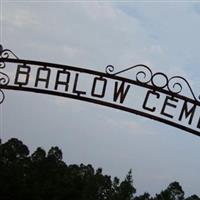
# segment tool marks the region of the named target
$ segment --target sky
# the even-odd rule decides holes
[[[112,63],[118,71],[140,63],[147,65],[155,72],[163,72],[169,76],[178,75],[182,76],[189,81],[196,95],[200,94],[200,82],[198,74],[200,73],[199,43],[200,29],[200,2],[196,1],[46,1],[39,1],[33,0],[19,1],[1,0],[0,16],[1,28],[1,44],[6,48],[10,49],[19,57],[23,59],[44,61],[75,66],[104,72],[106,66]],[[200,138],[182,130],[129,113],[81,101],[54,96],[16,91],[5,91],[6,99],[0,106],[0,133],[3,143],[12,137],[18,138],[28,145],[32,153],[39,146],[47,150],[52,146],[58,146],[63,150],[64,161],[68,164],[92,164],[95,168],[102,167],[105,174],[117,176],[122,180],[131,168],[133,171],[134,184],[138,195],[147,192],[154,195],[167,187],[172,181],[179,181],[187,195],[199,194],[200,176],[199,172],[200,166],[199,154],[200,150]]]

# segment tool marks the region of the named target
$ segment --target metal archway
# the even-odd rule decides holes
[[[174,76],[170,78],[165,74],[161,72],[153,73],[151,69],[146,65],[140,64],[127,68],[116,73],[113,66],[109,65],[105,68],[105,72],[100,72],[83,68],[44,62],[19,59],[11,50],[3,49],[0,52],[0,105],[5,99],[5,95],[4,90],[16,90],[53,95],[80,100],[101,105],[128,112],[161,122],[199,136],[200,136],[200,100],[195,95],[188,81],[184,78],[180,76]],[[134,72],[134,79],[121,76],[128,72]]]

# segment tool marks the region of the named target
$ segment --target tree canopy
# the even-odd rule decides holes
[[[152,197],[147,192],[139,196],[135,196],[136,190],[133,184],[132,169],[128,172],[124,180],[120,181],[120,179],[116,177],[112,178],[108,175],[104,175],[101,168],[95,169],[90,165],[79,164],[67,165],[62,159],[62,151],[57,147],[51,147],[47,153],[40,146],[31,155],[28,148],[22,141],[15,138],[13,138],[4,143],[5,144],[0,143],[0,200],[42,200],[46,199],[51,200],[185,200],[200,200],[200,199],[196,194],[184,199],[184,192],[181,186],[178,182],[173,182],[164,190]]]

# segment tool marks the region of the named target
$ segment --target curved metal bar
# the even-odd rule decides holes
[[[200,132],[196,131],[197,130],[192,129],[180,124],[170,121],[166,119],[161,118],[157,116],[134,109],[126,107],[121,105],[117,105],[113,103],[108,102],[95,99],[93,99],[83,96],[79,96],[66,93],[62,93],[54,91],[50,91],[42,89],[34,88],[30,88],[26,87],[26,88],[14,86],[3,86],[4,89],[20,91],[24,91],[38,93],[46,94],[50,95],[66,97],[69,98],[79,100],[88,102],[104,106],[109,107],[127,112],[142,116],[143,117],[155,120],[156,121],[166,124],[191,133],[197,136],[200,136]]]
[[[154,74],[150,71],[151,79],[146,82],[139,80],[138,74],[143,75],[143,79],[147,77],[145,72],[141,71],[137,72],[136,76],[136,80],[124,78],[116,75],[131,69],[133,69],[133,67],[121,71],[113,74],[105,73],[87,69],[83,68],[76,67],[51,63],[37,61],[25,60],[9,58],[0,58],[0,62],[9,63],[15,63],[29,65],[33,65],[30,67],[40,67],[40,66],[44,67],[61,69],[74,71],[77,72],[82,72],[87,74],[96,75],[102,77],[120,81],[132,84],[149,89],[153,91],[157,91],[162,93],[168,95],[187,101],[200,106],[200,102],[196,99],[192,89],[186,79],[180,76],[175,76],[169,79],[164,73],[158,72]],[[9,85],[9,78],[6,73],[1,72],[1,74],[7,77],[8,81],[7,82],[4,78],[0,78],[0,92],[1,96],[0,101],[0,105],[4,101],[5,97],[4,93],[3,93],[2,89],[14,90],[18,90],[30,92],[40,93],[52,95],[61,96],[75,99],[89,102],[101,105],[110,107],[132,113],[148,118],[167,124],[186,131],[196,135],[200,136],[200,132],[196,130],[169,120],[158,117],[149,113],[143,112],[139,110],[123,106],[123,104],[120,105],[118,104],[102,100],[98,100],[94,98],[90,98],[86,96],[82,96],[80,95],[61,92],[53,90],[41,89],[37,87],[29,87],[27,86],[23,87],[15,85]],[[177,92],[171,89],[170,85],[171,81],[177,78],[185,81],[191,92],[194,98],[189,98],[180,94],[182,87],[181,83],[174,83],[172,87],[179,86],[181,90]],[[154,79],[160,76],[164,77],[165,81],[163,85],[156,84]],[[108,71],[114,71],[114,66],[113,69],[110,65],[109,69],[107,68]],[[136,65],[135,68],[142,65]],[[1,80],[3,83],[5,84],[1,84]]]
[[[142,68],[144,69],[136,73],[136,76],[135,81],[141,84],[149,85],[155,87],[152,89],[157,90],[166,90],[166,88],[169,92],[171,96],[172,95],[180,94],[183,88],[183,87],[180,82],[175,82],[173,85],[173,90],[170,86],[170,83],[176,78],[184,81],[188,87],[195,101],[200,102],[200,94],[198,98],[198,100],[196,97],[188,81],[184,78],[180,76],[174,76],[170,78],[168,78],[165,74],[161,72],[153,73],[151,69],[146,65],[142,64],[138,64],[133,66],[132,66],[123,70],[114,73],[114,66],[112,65],[108,65],[105,70],[107,75],[115,76],[130,70],[138,68]],[[24,61],[19,59],[11,50],[7,49],[3,49],[3,45],[0,45],[0,69],[6,68],[5,67],[5,61],[18,62]],[[49,63],[40,62],[36,61],[30,61],[30,63],[37,63],[40,65],[45,66],[47,65],[56,68],[56,67],[61,68],[65,67],[73,69],[82,72],[82,71],[87,73],[97,73],[105,76],[105,74],[103,73],[90,70],[86,70],[81,68],[67,66]],[[163,76],[166,82],[162,85],[155,84],[154,80],[156,76],[160,76],[159,75]],[[179,86],[179,91],[174,91],[175,87]],[[15,59],[13,59],[9,58],[10,55],[14,56]],[[1,75],[6,76],[1,71],[0,73]],[[149,77],[147,76],[147,72],[149,73]],[[6,75],[7,77],[9,81],[9,77]],[[128,79],[123,78],[127,81]],[[143,71],[146,70],[148,71]]]
[[[113,74],[105,73],[84,68],[77,67],[65,65],[60,64],[52,63],[37,61],[30,60],[14,59],[11,58],[3,59],[0,58],[0,64],[3,60],[5,62],[12,63],[16,63],[33,65],[33,67],[43,66],[47,66],[51,68],[61,69],[70,70],[78,72],[82,72],[87,74],[91,74],[99,76],[103,76],[114,80],[117,80],[132,84],[149,89],[160,92],[164,94],[170,95],[178,98],[183,100],[187,100],[188,102],[195,103],[195,104],[200,106],[200,101],[197,101],[196,98],[190,98],[181,94],[168,89],[168,86],[164,87],[166,88],[155,86],[155,84],[148,84],[137,80],[125,78],[120,76],[114,76]],[[151,81],[150,83],[153,81],[151,79]],[[179,77],[181,76],[176,76]]]

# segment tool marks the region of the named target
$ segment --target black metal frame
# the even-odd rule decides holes
[[[107,78],[124,82],[128,83],[149,89],[152,91],[162,93],[170,96],[176,98],[189,102],[196,106],[200,106],[200,97],[196,97],[190,85],[186,79],[180,76],[176,76],[169,78],[165,74],[160,72],[154,73],[151,70],[148,66],[141,64],[133,66],[124,70],[118,72],[114,72],[114,68],[112,65],[108,65],[105,70],[105,73],[87,69],[76,67],[44,62],[28,60],[19,59],[13,52],[7,49],[0,51],[0,70],[6,68],[6,63],[15,63],[25,65],[40,66],[44,67],[61,69],[70,70],[77,72],[82,72],[88,74],[94,75],[100,77]],[[174,122],[170,120],[166,119],[144,112],[121,105],[97,99],[89,98],[87,96],[77,95],[55,91],[52,91],[44,89],[28,87],[19,86],[15,85],[9,85],[10,79],[8,75],[1,71],[0,72],[0,104],[4,101],[5,97],[3,90],[17,90],[38,93],[60,96],[79,100],[97,104],[113,108],[132,113],[167,124],[199,136],[200,136],[200,131],[195,130],[190,127]],[[129,79],[117,75],[127,71],[136,69],[140,69],[136,74],[135,79]],[[192,98],[182,95],[183,85],[177,80],[184,81],[188,88],[191,94]],[[160,79],[159,78],[161,76],[165,80],[164,83],[156,84],[156,78]],[[14,58],[10,58],[11,55]]]

